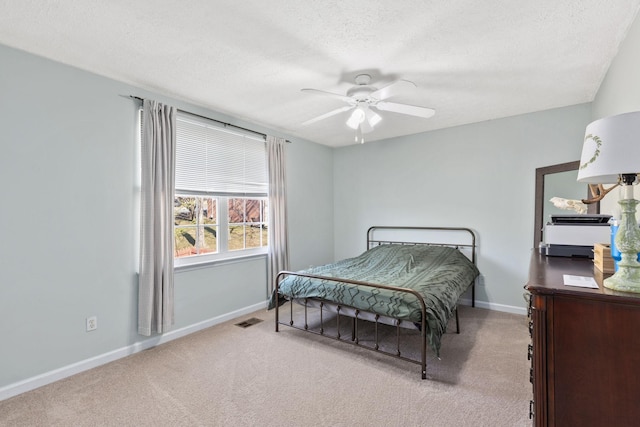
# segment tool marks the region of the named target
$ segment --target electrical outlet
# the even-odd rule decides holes
[[[86,318],[86,331],[92,331],[97,329],[97,316],[93,316]]]

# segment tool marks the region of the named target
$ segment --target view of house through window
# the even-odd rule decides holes
[[[174,205],[175,258],[219,252],[219,243],[226,243],[226,250],[231,251],[267,247],[267,217],[268,207],[266,198],[245,198],[203,197],[180,195],[176,195]],[[220,210],[227,215],[219,220],[219,206],[226,206]],[[226,235],[218,239],[220,230],[226,230]]]
[[[241,250],[250,248],[267,247],[267,199],[261,199],[233,198],[228,200],[228,237],[229,241],[228,250]]]

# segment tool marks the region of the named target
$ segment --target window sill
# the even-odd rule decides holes
[[[259,254],[254,254],[230,258],[210,260],[184,265],[174,267],[174,272],[177,273],[194,270],[229,264],[242,263],[253,259],[266,258],[268,254],[266,253],[257,253]]]

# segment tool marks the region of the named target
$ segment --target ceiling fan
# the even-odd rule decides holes
[[[397,80],[379,89],[371,85],[371,76],[367,74],[360,74],[355,77],[356,85],[349,89],[345,95],[314,89],[306,88],[301,91],[334,98],[347,103],[347,105],[303,122],[302,125],[308,125],[347,111],[354,110],[345,124],[357,131],[356,140],[364,143],[363,134],[373,131],[374,126],[379,123],[383,118],[373,110],[392,112],[424,118],[429,118],[435,114],[435,110],[430,108],[388,101],[384,101],[406,89],[413,89],[417,86],[412,82],[403,79]]]

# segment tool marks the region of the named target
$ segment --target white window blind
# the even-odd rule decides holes
[[[254,197],[263,197],[268,195],[268,181],[265,144],[263,139],[227,129],[216,123],[185,114],[178,114],[176,129],[176,169],[175,184],[176,192],[180,193]]]

